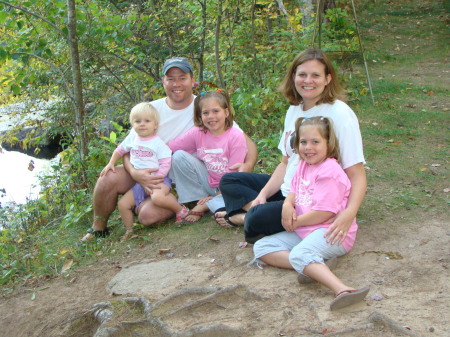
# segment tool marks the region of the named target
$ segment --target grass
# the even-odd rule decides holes
[[[364,143],[368,182],[368,192],[358,215],[360,226],[375,226],[382,221],[394,224],[398,222],[424,222],[432,217],[447,221],[449,199],[447,190],[450,186],[448,182],[449,147],[448,76],[448,29],[444,2],[427,0],[423,1],[401,0],[388,2],[369,1],[367,6],[357,3],[358,13],[376,102],[375,106],[368,95],[354,97],[350,104],[358,116]],[[78,224],[67,225],[63,230],[42,229],[27,237],[27,232],[18,232],[13,235],[0,234],[0,243],[3,249],[1,267],[4,294],[13,291],[14,287],[21,284],[28,286],[36,280],[61,275],[61,267],[69,260],[73,260],[73,266],[62,275],[68,278],[78,268],[102,261],[115,261],[125,259],[130,251],[151,247],[155,254],[161,249],[169,249],[177,256],[181,257],[201,254],[220,255],[220,249],[227,249],[226,244],[242,240],[242,229],[224,229],[216,225],[210,217],[204,217],[199,223],[174,226],[172,220],[149,228],[138,225],[136,229],[137,237],[124,243],[119,243],[124,230],[116,211],[110,219],[111,237],[81,245],[78,240],[89,226],[90,221],[85,215]],[[366,85],[365,73],[361,64],[354,63],[352,72],[346,74],[348,86],[359,93]],[[256,140],[260,147],[261,162],[256,169],[261,170],[268,161],[271,167],[278,155],[271,152],[272,145]],[[15,275],[8,275],[18,261],[24,262]]]

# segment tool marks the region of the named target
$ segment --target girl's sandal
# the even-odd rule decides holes
[[[330,310],[336,310],[350,305],[355,304],[363,300],[366,296],[370,289],[370,285],[365,287],[358,290],[354,289],[346,290],[339,292],[331,303],[330,306]]]
[[[186,206],[182,205],[182,209],[176,213],[176,218],[175,223],[182,223],[184,218],[190,213],[189,209]]]
[[[184,219],[184,222],[189,223],[193,223],[198,221],[204,216],[205,212],[200,212],[191,210],[191,212],[190,210]],[[198,218],[195,220],[191,220],[185,219],[189,216],[194,216]]]

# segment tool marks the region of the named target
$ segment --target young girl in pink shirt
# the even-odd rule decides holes
[[[339,149],[338,142],[333,130],[331,119],[324,117],[314,117],[312,118],[298,118],[295,124],[295,135],[293,148],[297,149],[301,159],[291,183],[291,191],[286,198],[283,205],[283,213],[287,216],[281,220],[286,231],[265,237],[257,241],[254,246],[255,258],[273,266],[295,270],[299,273],[298,280],[300,284],[307,283],[313,279],[330,288],[335,294],[335,298],[330,305],[331,311],[359,302],[364,299],[370,289],[368,286],[357,290],[345,284],[332,273],[330,268],[336,258],[350,251],[354,243],[358,227],[354,218],[347,233],[340,232],[338,240],[332,242],[325,234],[330,225],[332,218],[346,207],[352,184],[339,164]]]
[[[201,179],[202,175],[197,172],[182,172],[186,179],[198,180],[197,184],[204,197],[199,200],[197,204],[183,220],[187,222],[197,222],[210,208],[213,212],[225,205],[218,187],[221,178],[225,173],[236,171],[229,168],[235,164],[244,162],[247,151],[246,141],[242,130],[233,126],[233,113],[231,104],[228,94],[222,89],[199,94],[194,100],[194,122],[195,126],[184,134],[169,143],[169,147],[175,155],[179,155],[178,151],[184,151],[190,154],[195,153],[197,158],[205,164],[198,167],[206,167],[207,174],[203,175],[206,179]],[[183,186],[176,186],[177,190]]]

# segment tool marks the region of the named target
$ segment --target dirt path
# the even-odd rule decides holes
[[[237,249],[237,241],[218,243],[215,248],[199,256],[179,259],[162,257],[154,247],[145,248],[123,261],[107,262],[77,271],[68,278],[58,278],[36,287],[34,301],[31,292],[24,292],[0,301],[2,336],[68,336],[71,326],[67,320],[91,309],[95,303],[116,300],[127,296],[127,288],[133,296],[144,295],[153,305],[163,300],[166,306],[156,305],[155,315],[161,319],[174,335],[196,328],[220,324],[225,327],[243,332],[243,336],[314,336],[326,332],[331,335],[340,331],[340,336],[403,336],[389,328],[377,325],[367,328],[368,317],[375,312],[385,315],[401,326],[407,327],[412,335],[450,336],[448,305],[449,301],[448,252],[442,249],[448,244],[448,229],[444,222],[437,219],[424,224],[398,223],[394,229],[390,223],[379,224],[377,230],[362,230],[352,253],[340,259],[336,272],[344,281],[357,286],[371,285],[371,290],[366,302],[335,312],[328,311],[328,306],[333,297],[327,289],[317,284],[298,286],[294,272],[267,267],[260,269],[255,266],[247,267],[246,263],[252,259],[251,248]],[[207,301],[198,304],[199,295],[192,293],[182,296],[170,296],[186,288],[202,287],[216,293],[218,288],[241,287],[224,295],[219,293]],[[183,271],[179,261],[196,272],[189,274]],[[167,274],[174,268],[178,271],[167,278]],[[175,308],[179,308],[176,314],[170,314]]]
[[[35,284],[9,297],[0,299],[0,337],[38,336],[92,336],[100,324],[89,319],[93,305],[100,302],[113,302],[128,296],[145,296],[150,302],[152,327],[138,327],[144,332],[132,334],[129,330],[107,336],[292,336],[407,336],[450,336],[450,291],[449,286],[448,215],[439,213],[434,218],[422,219],[419,223],[406,219],[397,219],[380,223],[365,223],[359,232],[357,243],[351,253],[341,259],[335,272],[345,282],[358,287],[370,285],[371,290],[365,302],[334,312],[327,310],[333,296],[327,289],[317,284],[299,286],[294,272],[269,267],[259,268],[245,266],[252,257],[251,247],[237,248],[242,233],[235,234],[236,240],[221,240],[199,255],[176,252],[173,258],[158,254],[158,247],[150,245],[135,250],[118,261],[104,260],[96,265],[72,271],[69,277],[63,277]],[[435,72],[432,68],[429,73],[424,71],[416,79],[422,81],[434,77]],[[380,66],[372,73],[372,77],[385,76]],[[404,73],[406,65],[402,65],[399,75]],[[211,220],[204,226],[216,226]],[[77,322],[82,325],[77,328],[73,326]]]

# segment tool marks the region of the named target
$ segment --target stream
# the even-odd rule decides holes
[[[46,169],[50,168],[50,160],[46,159],[40,159],[29,156],[25,154],[14,151],[8,151],[0,148],[0,205],[4,206],[8,203],[13,202],[20,204],[24,204],[29,200],[36,199],[39,195],[40,190],[39,181],[37,177],[41,172],[45,172]]]

